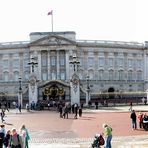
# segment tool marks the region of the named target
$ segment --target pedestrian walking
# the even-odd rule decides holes
[[[20,103],[18,107],[19,113],[21,113],[21,109],[22,107]]]
[[[130,117],[132,121],[132,129],[135,130],[137,129],[137,117],[135,111],[136,110],[132,110]]]
[[[12,148],[23,148],[23,145],[21,136],[18,134],[16,129],[14,127],[11,131],[11,134],[9,143],[9,147]]]
[[[11,131],[9,130],[7,130],[6,135],[4,138],[4,148],[8,148],[11,134]]]
[[[67,105],[65,105],[64,109],[63,113],[64,111],[63,115],[63,119],[64,118],[66,117],[68,120],[68,109]]]
[[[79,111],[79,117],[82,117],[82,108],[80,104]]]
[[[0,114],[1,116],[1,122],[3,123],[5,121],[4,118],[5,114],[3,109]]]
[[[103,133],[105,141],[105,143],[104,148],[111,148],[112,147],[111,143],[112,137],[112,129],[108,124],[104,124],[102,125],[103,127]]]
[[[129,106],[129,111],[132,111],[133,105],[132,100],[129,104],[130,108]]]
[[[6,132],[5,127],[5,125],[3,124],[1,125],[0,126],[0,148],[3,148],[4,140]]]
[[[143,126],[142,127],[143,118],[143,114],[140,112],[138,115],[139,128],[140,130]]]
[[[74,118],[77,119],[78,109],[78,104],[76,102],[74,105],[74,111],[75,115]]]
[[[64,117],[63,116],[62,114],[63,112],[63,107],[61,103],[59,106],[59,108],[60,118]]]
[[[28,142],[30,139],[29,133],[28,130],[24,124],[23,124],[20,129],[20,133],[19,133],[22,139],[23,147],[21,148],[29,148]]]

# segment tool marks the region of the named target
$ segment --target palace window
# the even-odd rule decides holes
[[[124,62],[123,58],[118,58],[117,62],[119,67],[123,67]]]
[[[8,68],[9,66],[9,61],[7,60],[3,60],[3,68]]]
[[[94,64],[94,58],[93,57],[89,57],[88,60],[88,67],[92,67]]]
[[[14,59],[13,62],[13,68],[19,68],[19,59]]]
[[[29,72],[25,72],[24,75],[24,77],[25,81],[29,80]]]
[[[42,80],[45,81],[47,80],[47,74],[48,73],[44,72],[42,74]]]
[[[65,73],[66,72],[61,72],[60,75],[61,80],[65,80],[65,76],[66,78]]]
[[[60,65],[63,66],[65,65],[65,58],[64,57],[60,57]]]
[[[129,81],[133,80],[133,71],[129,70],[131,71],[128,71],[128,79]]]
[[[54,80],[56,80],[56,74],[53,70],[51,74],[51,79]]]
[[[14,74],[14,81],[18,81],[19,77],[19,72],[15,71]]]
[[[110,58],[109,57],[108,62],[109,67],[113,67],[113,58]]]
[[[142,80],[142,71],[138,71],[137,74],[137,80]]]
[[[103,57],[99,57],[99,66],[102,67],[104,66],[104,62],[105,62]]]
[[[52,57],[51,58],[51,66],[55,66],[56,64],[56,57],[54,56]]]
[[[124,80],[124,71],[122,70],[120,70],[118,71],[119,75],[119,80]]]
[[[142,60],[138,59],[137,62],[137,66],[138,68],[142,68]]]
[[[129,68],[133,67],[133,60],[132,59],[128,59],[128,66]]]
[[[109,80],[113,80],[114,76],[113,78],[114,71],[113,70],[109,70]]]
[[[104,76],[104,70],[99,70],[99,80],[103,80],[104,79],[103,74]]]
[[[8,72],[4,72],[3,74],[4,78],[4,81],[7,82],[8,82],[9,78],[9,73]]]

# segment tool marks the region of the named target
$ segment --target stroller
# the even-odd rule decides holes
[[[100,146],[104,145],[105,141],[102,135],[100,134],[96,134],[94,138],[92,145],[91,143],[91,148],[100,148]]]
[[[148,116],[144,116],[142,125],[143,125],[144,130],[148,131]]]

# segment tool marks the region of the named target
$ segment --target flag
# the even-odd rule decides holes
[[[53,11],[52,10],[49,12],[48,13],[47,15],[52,15]]]

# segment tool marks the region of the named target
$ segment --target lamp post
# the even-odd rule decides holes
[[[38,64],[39,63],[35,62],[35,58],[33,57],[31,57],[31,61],[27,64],[30,65],[31,65],[31,71],[33,74],[34,70],[34,66]]]
[[[22,79],[23,78],[19,77],[19,90],[18,103],[19,106],[22,106]]]
[[[90,80],[90,76],[88,74],[86,77],[87,84],[87,88],[86,91],[87,89],[86,102],[87,107],[90,100],[90,86],[89,82]]]
[[[73,55],[72,60],[73,61],[68,62],[73,65],[74,71],[75,73],[78,69],[77,70],[78,66],[80,63],[77,59],[76,55]]]

